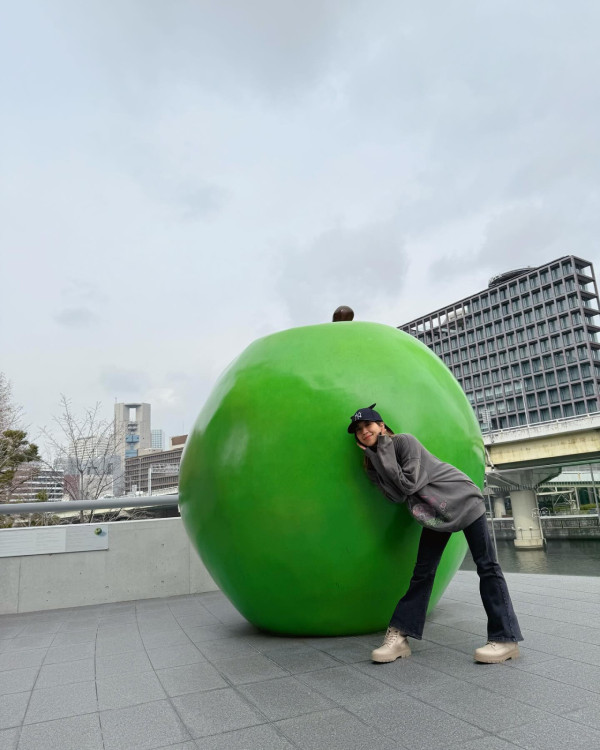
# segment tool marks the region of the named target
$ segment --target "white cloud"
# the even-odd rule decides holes
[[[398,324],[483,288],[492,274],[573,252],[595,261],[600,230],[600,112],[596,92],[600,69],[596,33],[600,8],[585,1],[488,4],[471,0],[459,6],[432,0],[420,4],[259,0],[253,3],[182,0],[166,3],[132,0],[84,3],[60,0],[55,3],[11,4],[0,34],[0,65],[10,73],[4,92],[0,136],[7,147],[0,187],[3,293],[2,310],[3,366],[31,424],[48,423],[61,391],[85,405],[115,397],[154,400],[157,425],[176,433],[191,423],[220,371],[253,339],[284,327],[328,320],[339,303],[354,306],[358,318]]]

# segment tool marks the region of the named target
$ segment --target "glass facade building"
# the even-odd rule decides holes
[[[416,337],[441,357],[462,386],[484,431],[508,428],[598,412],[600,380],[600,307],[594,271],[591,262],[572,255],[535,268],[524,268],[502,274],[491,279],[487,289],[400,326],[402,330]]]

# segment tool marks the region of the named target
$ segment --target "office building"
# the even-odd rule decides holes
[[[178,484],[179,469],[186,436],[180,436],[171,440],[171,449],[160,452],[153,452],[125,459],[125,494],[157,494],[177,492]],[[173,440],[181,440],[174,444]]]
[[[151,429],[151,447],[152,449],[161,451],[164,450],[164,435],[163,430],[157,429]]]
[[[495,430],[598,412],[600,376],[600,308],[594,271],[591,262],[570,254],[539,267],[523,268],[501,274],[491,279],[486,289],[398,327],[422,341],[444,361],[463,387],[483,430]]]
[[[31,502],[35,502],[40,500],[57,501],[62,500],[65,493],[64,487],[65,479],[64,471],[60,469],[51,469],[38,462],[23,464],[18,467],[12,484],[12,490],[9,499]]]

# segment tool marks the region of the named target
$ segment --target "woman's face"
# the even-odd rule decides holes
[[[371,447],[376,444],[378,436],[381,434],[385,434],[385,428],[383,423],[364,421],[358,421],[355,433],[358,439],[364,446]]]

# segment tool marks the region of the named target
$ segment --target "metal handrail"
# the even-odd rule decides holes
[[[109,498],[96,500],[26,502],[22,503],[18,502],[0,503],[0,515],[18,515],[32,513],[52,513],[69,512],[75,510],[108,510],[139,507],[164,506],[177,506],[179,499],[179,493],[170,495],[159,495],[136,497]]]

